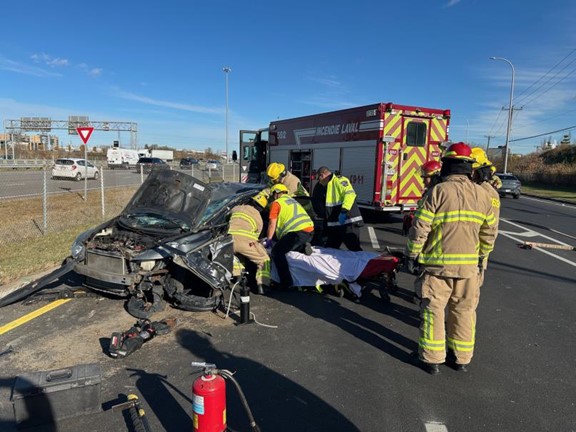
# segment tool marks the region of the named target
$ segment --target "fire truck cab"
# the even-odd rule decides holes
[[[271,122],[268,128],[250,131],[240,130],[240,180],[244,182],[257,183],[266,181],[266,166],[272,162],[283,163],[289,171],[298,176],[305,187],[311,192],[315,184],[316,172],[322,165],[349,178],[357,194],[358,206],[383,211],[406,211],[414,209],[422,194],[423,184],[420,174],[420,166],[429,160],[438,160],[441,155],[441,145],[448,140],[450,110],[398,105],[391,103],[380,103],[360,107]]]

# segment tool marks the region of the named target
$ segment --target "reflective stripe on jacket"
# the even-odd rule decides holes
[[[347,211],[347,217],[344,225],[355,223],[363,223],[362,217],[356,203],[356,194],[348,178],[332,174],[330,181],[327,183],[326,200],[327,226],[336,226],[340,225],[338,220],[339,214],[343,211]]]
[[[283,195],[275,201],[280,205],[280,211],[278,217],[276,228],[276,235],[279,240],[281,238],[286,234],[290,232],[295,232],[304,230],[304,229],[313,227],[313,222],[304,209],[297,201],[285,194]]]
[[[263,228],[263,221],[260,213],[257,209],[250,205],[238,205],[231,210],[230,223],[229,222],[228,234],[233,235],[237,235],[249,238],[257,241]]]
[[[418,262],[422,264],[429,273],[445,277],[469,278],[478,274],[478,265],[479,257],[486,257],[492,251],[497,233],[496,219],[493,212],[491,198],[485,190],[463,175],[450,175],[432,189],[421,207],[416,211],[413,223],[410,229],[407,247],[408,253],[413,258],[418,257]]]

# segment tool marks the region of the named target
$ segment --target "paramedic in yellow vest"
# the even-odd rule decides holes
[[[268,165],[266,173],[271,183],[270,186],[277,184],[283,184],[288,190],[288,194],[291,196],[309,196],[308,192],[301,183],[300,179],[297,176],[286,170],[285,166],[281,163],[273,162]]]
[[[286,257],[286,254],[291,251],[295,251],[310,254],[310,245],[313,235],[313,222],[304,209],[294,198],[290,197],[287,187],[282,184],[275,184],[271,189],[271,197],[273,201],[270,206],[269,215],[269,221],[267,233],[267,237],[265,241],[266,246],[270,246],[275,235],[277,240],[271,251],[271,257],[276,267],[280,279],[279,288],[286,289],[292,286],[293,282]]]
[[[327,240],[326,247],[339,249],[343,242],[349,251],[362,251],[359,236],[359,227],[363,225],[363,219],[356,203],[356,194],[349,179],[343,176],[333,174],[327,167],[323,166],[318,169],[318,183],[316,187],[321,188],[325,188],[325,205]],[[318,196],[322,194],[312,194]]]
[[[500,197],[494,186],[490,183],[493,179],[494,175],[493,165],[488,158],[484,150],[479,147],[474,147],[471,154],[475,161],[473,164],[473,173],[472,180],[483,188],[491,198],[492,208],[496,221],[496,228],[498,228],[500,212]],[[484,272],[487,268],[488,259],[483,261],[483,270],[480,279],[480,286],[482,286],[484,279]]]
[[[232,235],[233,241],[234,254],[245,258],[254,263],[257,268],[255,277],[257,285],[258,294],[264,294],[268,288],[270,283],[270,258],[264,246],[258,241],[263,228],[263,221],[261,213],[268,205],[268,201],[265,195],[261,192],[251,198],[250,203],[235,206],[231,211],[228,234]]]
[[[447,361],[455,370],[465,372],[472,358],[475,340],[476,307],[478,302],[480,268],[492,250],[496,236],[496,221],[492,208],[491,198],[483,188],[471,181],[473,160],[470,147],[463,143],[455,143],[448,148],[442,159],[442,182],[434,187],[417,212],[408,236],[407,251],[409,260],[417,260],[423,271],[416,280],[415,287],[421,298],[420,308],[421,320],[419,340],[419,356],[421,367],[429,373],[434,375],[440,372],[439,365]]]

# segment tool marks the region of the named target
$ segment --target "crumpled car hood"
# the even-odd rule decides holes
[[[263,188],[262,185],[235,183],[215,183],[207,184],[185,173],[174,170],[153,170],[146,180],[136,192],[122,213],[122,215],[138,213],[153,213],[165,215],[186,223],[192,229],[209,223],[239,201]]]

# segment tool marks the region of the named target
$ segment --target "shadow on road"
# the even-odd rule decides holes
[[[243,391],[253,414],[262,431],[277,431],[288,430],[314,432],[335,431],[359,431],[359,429],[334,408],[306,389],[276,372],[253,360],[217,350],[207,336],[191,330],[183,329],[177,332],[177,339],[181,346],[187,349],[199,360],[216,364],[218,368],[238,372],[235,376]],[[236,392],[232,390],[233,386],[227,384],[227,417],[230,431],[249,430],[247,417]],[[173,428],[165,427],[166,430],[187,430],[184,428]]]
[[[325,295],[320,298],[314,294],[308,295],[290,295],[291,293],[273,294],[276,300],[298,308],[312,317],[323,320],[337,326],[351,335],[405,363],[412,364],[413,360],[411,353],[417,350],[418,346],[415,341],[387,328],[381,324],[350,309],[329,296]],[[378,297],[370,295],[365,297],[360,307],[364,306],[375,311],[386,314],[404,321],[407,315],[414,317],[408,321],[412,325],[416,324],[417,316],[413,310],[405,308],[399,305],[383,305]]]
[[[540,276],[545,280],[554,279],[554,280],[572,283],[576,283],[576,279],[562,276],[556,274],[534,269],[535,268],[520,267],[522,266],[515,265],[509,262],[504,262],[490,259],[489,263],[489,267],[488,271],[490,271],[490,267],[495,267],[500,269],[506,272],[507,274],[514,273],[527,276],[534,275]]]

